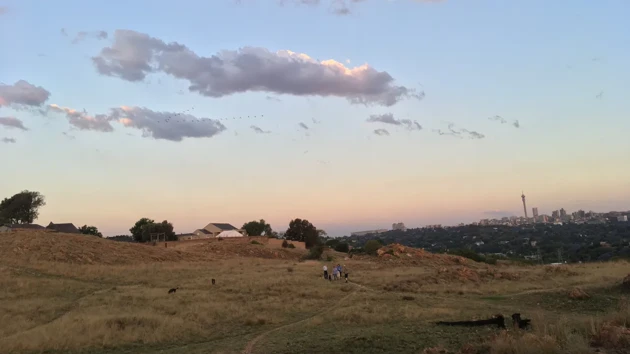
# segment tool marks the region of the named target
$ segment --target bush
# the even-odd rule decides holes
[[[370,240],[365,244],[364,248],[365,252],[370,255],[376,255],[379,248],[380,250],[381,246],[381,243],[376,240]]]
[[[293,267],[288,267],[287,270],[290,274],[291,273],[294,271]]]
[[[223,238],[222,237],[218,237],[218,241],[223,241]]]
[[[323,247],[321,244],[317,244],[309,249],[309,251],[305,258],[311,260],[319,260],[321,257],[323,253]]]
[[[470,259],[476,262],[485,263],[493,265],[497,263],[497,262],[496,258],[488,257],[479,254],[472,250],[468,249],[456,249],[448,252],[449,254],[456,255]]]
[[[331,248],[337,248],[335,247],[339,244],[339,240],[333,239],[331,239],[327,241],[326,240],[325,245]]]
[[[328,262],[332,262],[334,259],[335,258],[330,255],[327,255],[326,261]]]
[[[336,245],[334,249],[338,252],[347,253],[349,252],[349,245],[346,243],[340,243]]]
[[[253,240],[252,239],[251,244],[258,245],[262,245],[261,243],[255,240]]]
[[[288,248],[292,249],[297,248],[291,243],[289,243],[287,247]]]
[[[287,248],[289,245],[288,241],[286,240],[285,239],[282,243],[282,248]]]

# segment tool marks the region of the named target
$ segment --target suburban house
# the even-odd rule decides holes
[[[47,229],[65,233],[80,233],[80,231],[71,223],[63,223],[55,224],[51,222],[50,223],[46,228]]]
[[[193,233],[181,234],[177,236],[179,240],[187,240],[200,239],[222,237],[244,237],[244,230],[241,230],[228,223],[209,223],[203,228],[195,230]]]
[[[42,226],[37,224],[7,224],[5,226],[12,230],[41,230],[46,229]]]

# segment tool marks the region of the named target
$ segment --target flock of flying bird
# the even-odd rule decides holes
[[[188,120],[182,117],[194,110],[194,107],[191,108],[178,113],[173,114],[164,119],[164,121],[157,120],[158,123],[169,123],[172,119],[176,122],[190,122],[197,123],[208,122],[213,121],[209,118],[199,119],[192,119]],[[239,116],[219,118],[214,120],[222,121],[233,120],[247,118],[263,118],[265,115],[254,115],[252,116]]]

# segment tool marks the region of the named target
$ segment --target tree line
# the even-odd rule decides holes
[[[36,191],[24,190],[14,195],[3,199],[0,203],[0,225],[9,224],[32,224],[39,216],[40,209],[46,205],[45,196]],[[151,241],[151,234],[163,234],[166,241],[176,241],[177,237],[172,223],[166,220],[159,222],[143,216],[129,230],[132,240],[136,242],[146,242]],[[321,237],[326,237],[325,231],[317,229],[312,223],[305,219],[296,218],[291,220],[282,238],[287,240],[304,242],[307,249],[311,249],[317,246],[323,246]],[[241,228],[250,236],[265,236],[277,238],[281,238],[264,219],[245,222]],[[84,225],[78,229],[83,234],[104,237],[96,226]],[[128,240],[126,235],[117,235],[117,239]]]

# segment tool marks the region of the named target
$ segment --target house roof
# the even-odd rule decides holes
[[[195,230],[195,232],[200,232],[206,234],[211,234],[211,232],[205,229],[197,229],[199,230]]]
[[[6,226],[17,229],[44,229],[44,227],[40,225],[36,224],[8,224],[4,226]]]
[[[69,233],[79,233],[80,231],[71,223],[63,223],[55,224],[51,222],[50,223],[46,228],[48,229],[52,229],[60,232]]]
[[[212,223],[212,225],[224,231],[233,230],[237,230],[237,228],[228,223]]]

